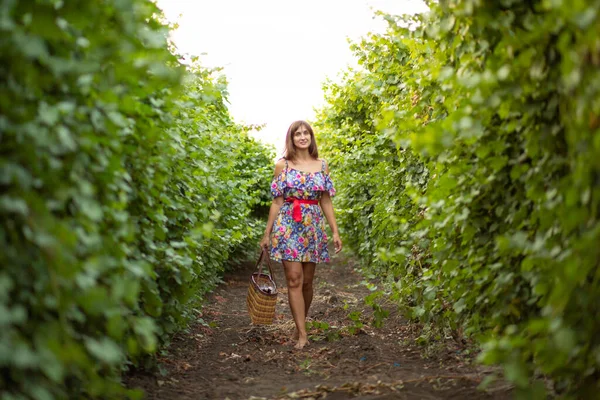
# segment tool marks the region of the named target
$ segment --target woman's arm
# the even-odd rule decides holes
[[[264,235],[259,244],[261,248],[268,248],[270,244],[270,238],[272,231],[273,224],[276,218],[279,213],[280,209],[283,204],[283,196],[279,196],[274,198],[270,207],[269,214],[265,231]],[[285,164],[285,160],[281,160],[276,163],[274,174],[274,177],[278,177],[283,169]]]
[[[342,248],[342,242],[340,238],[338,229],[335,217],[334,210],[332,202],[331,197],[328,192],[323,192],[320,202],[321,207],[330,227],[332,231],[335,250],[336,254],[340,252]]]
[[[338,229],[335,217],[334,210],[330,194],[328,192],[324,192],[321,197],[320,204],[324,214],[332,231],[335,250],[336,254],[340,252],[342,248],[342,242],[340,238]],[[325,172],[329,175],[329,167],[326,161],[325,164]]]
[[[272,230],[273,225],[276,218],[279,213],[280,209],[283,204],[283,198],[284,197],[281,196],[274,198],[270,207],[269,215],[265,231],[263,238],[260,243],[262,247],[267,247],[270,243],[270,237]]]

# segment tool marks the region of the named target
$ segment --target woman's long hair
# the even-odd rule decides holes
[[[296,158],[296,154],[297,150],[294,144],[293,137],[294,133],[301,127],[305,127],[310,134],[311,138],[311,143],[308,150],[309,151],[309,155],[315,159],[318,159],[318,151],[316,142],[313,130],[311,126],[307,122],[302,120],[299,120],[292,123],[289,128],[287,132],[284,153],[284,158],[292,161]]]

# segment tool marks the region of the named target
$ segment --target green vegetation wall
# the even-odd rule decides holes
[[[340,191],[336,206],[346,242],[361,257],[367,275],[380,278],[383,289],[373,295],[395,300],[408,316],[440,330],[474,337],[482,343],[481,362],[502,364],[506,376],[526,398],[544,398],[546,390],[566,397],[593,398],[600,390],[600,161],[600,1],[456,1],[430,2],[430,12],[419,16],[398,18],[386,16],[390,24],[387,34],[370,36],[353,46],[362,68],[346,72],[341,83],[326,84],[327,106],[321,110],[317,124]]]
[[[231,260],[242,260],[258,242],[271,172],[272,152],[249,137],[246,128],[235,124],[227,112],[225,81],[199,66],[182,67],[167,44],[168,29],[156,19],[160,12],[153,3],[141,0],[73,1],[38,1],[5,1],[0,4],[0,386],[1,399],[118,398],[131,395],[119,384],[120,373],[127,364],[134,363],[194,317],[194,309],[219,279],[219,274]]]

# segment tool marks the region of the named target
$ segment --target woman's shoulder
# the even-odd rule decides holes
[[[287,161],[285,158],[281,158],[277,160],[275,164],[275,170],[274,172],[275,176],[278,176],[284,169],[286,167]]]
[[[318,158],[318,159],[322,164],[323,168],[326,173],[329,173],[329,166],[327,160],[323,158]]]

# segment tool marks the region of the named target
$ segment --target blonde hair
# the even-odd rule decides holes
[[[307,122],[302,120],[299,120],[292,123],[288,129],[286,137],[284,153],[284,158],[288,160],[294,160],[296,156],[296,148],[294,144],[293,137],[294,133],[301,127],[305,127],[310,134],[311,138],[311,142],[308,149],[309,155],[315,159],[318,159],[318,151],[316,142],[313,130],[311,126]]]

